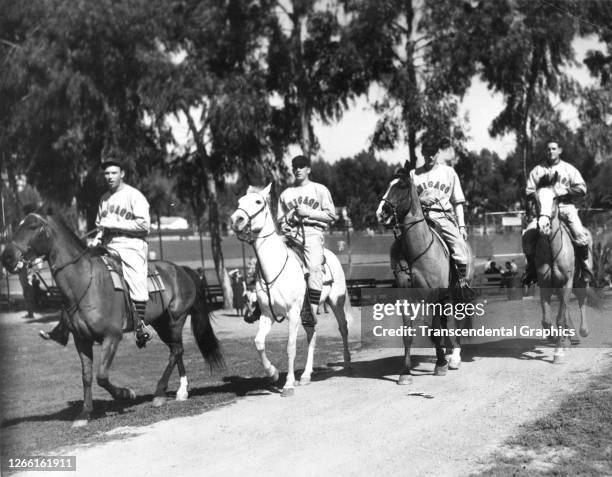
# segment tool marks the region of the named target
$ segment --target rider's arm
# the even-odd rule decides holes
[[[572,196],[578,198],[586,196],[586,184],[583,178],[580,173],[576,168],[572,167],[570,178],[569,190],[568,194]]]
[[[459,203],[454,205],[455,214],[457,219],[457,223],[459,227],[465,227],[464,211],[463,207],[463,203]]]
[[[150,228],[150,224],[149,205],[146,199],[141,193],[136,190],[134,190],[131,198],[132,212],[124,216],[112,215],[116,218],[115,222],[111,223],[108,228],[115,230],[129,232],[141,232],[148,235]]]
[[[308,212],[307,218],[328,224],[334,222],[337,218],[335,211],[335,207],[329,190],[325,186],[318,184],[317,188],[318,198],[320,201],[320,210],[316,209],[310,209]]]

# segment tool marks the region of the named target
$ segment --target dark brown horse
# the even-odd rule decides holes
[[[418,289],[410,296],[417,296],[429,303],[441,303],[450,302],[454,299],[451,292],[452,280],[452,270],[448,250],[438,235],[434,233],[425,218],[419,199],[416,187],[411,180],[407,164],[393,179],[379,205],[377,212],[378,220],[384,225],[395,229],[397,238],[390,251],[392,267],[398,287]],[[446,374],[447,369],[458,369],[461,362],[461,350],[459,337],[454,337],[446,340],[446,352],[450,359],[446,359],[443,337],[432,337],[437,358],[433,375],[441,376]],[[405,360],[404,368],[399,377],[398,383],[403,385],[412,383],[410,350],[413,339],[411,336],[404,336]],[[442,330],[448,327],[459,328],[466,327],[467,319],[460,320],[436,314],[432,319],[431,328]],[[470,250],[467,272],[467,278],[471,281],[473,274],[473,258]],[[413,324],[410,319],[404,316],[404,325],[409,327]]]
[[[37,257],[44,257],[48,262],[54,279],[61,291],[66,315],[82,365],[84,396],[83,408],[73,425],[78,426],[86,424],[92,412],[92,349],[94,342],[102,344],[102,353],[96,378],[98,384],[109,392],[115,400],[135,399],[134,391],[126,387],[117,387],[109,380],[109,369],[123,335],[124,319],[128,313],[124,292],[115,290],[111,277],[99,253],[89,249],[58,217],[29,214],[19,225],[14,234],[13,240],[6,248],[1,258],[7,270],[14,272],[27,265]],[[182,332],[187,316],[191,314],[193,333],[202,354],[212,368],[224,364],[218,343],[211,326],[206,301],[196,275],[188,269],[163,261],[150,262],[149,267],[159,271],[166,290],[156,294],[147,302],[146,321],[153,326],[162,340],[170,349],[169,361],[156,387],[154,405],[162,405],[166,398],[166,388],[173,369],[177,364],[181,383],[176,399],[185,399],[187,395],[187,381],[183,359]]]

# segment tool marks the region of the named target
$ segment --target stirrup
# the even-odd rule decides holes
[[[150,326],[141,321],[135,332],[136,343],[139,348],[145,347],[147,342],[151,340],[153,335],[153,331]]]

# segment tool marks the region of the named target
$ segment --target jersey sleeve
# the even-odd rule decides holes
[[[331,194],[327,187],[323,185],[319,185],[319,197],[321,210],[327,213],[332,220],[337,220],[337,217],[334,204],[332,199]]]
[[[118,216],[117,223],[113,228],[128,232],[141,232],[148,234],[150,230],[150,223],[149,204],[144,195],[135,189],[131,191],[129,199],[131,206],[131,215],[128,219],[128,215],[122,216]]]
[[[573,196],[578,197],[582,197],[586,195],[586,184],[582,176],[578,170],[574,166],[569,165],[569,178],[570,182],[569,187],[569,193]]]
[[[460,182],[458,175],[454,169],[450,168],[451,178],[451,182],[450,201],[453,205],[457,205],[465,202],[466,201]]]

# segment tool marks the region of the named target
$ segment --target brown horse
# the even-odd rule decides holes
[[[392,267],[398,287],[419,289],[420,298],[430,303],[441,303],[459,299],[450,293],[452,282],[452,269],[447,248],[439,237],[431,228],[427,222],[421,206],[416,186],[412,183],[407,164],[404,169],[400,169],[390,184],[378,207],[377,216],[380,223],[396,230],[396,240],[390,251]],[[461,349],[459,337],[454,337],[446,340],[446,350],[450,357],[446,359],[442,337],[436,336],[432,338],[435,347],[437,359],[433,375],[445,375],[448,368],[457,370],[461,362]],[[409,336],[404,336],[405,357],[403,370],[399,377],[398,384],[408,384],[412,383],[410,350],[413,338]],[[465,327],[467,321],[439,315],[434,315],[431,328],[442,329],[451,326],[457,328]],[[467,273],[467,278],[471,281],[473,274],[473,258],[470,250]],[[413,323],[404,315],[404,325],[410,327]]]
[[[553,294],[559,298],[559,307],[556,319],[556,327],[558,334],[555,338],[556,345],[553,359],[556,364],[562,362],[564,355],[564,346],[567,342],[564,330],[574,328],[568,309],[570,298],[573,291],[577,298],[581,318],[579,334],[585,338],[589,333],[587,321],[586,310],[587,297],[592,299],[589,303],[598,308],[598,298],[589,287],[580,282],[579,272],[576,268],[574,248],[567,227],[559,220],[559,211],[558,198],[553,187],[558,179],[558,173],[551,176],[544,176],[537,186],[535,197],[538,216],[538,229],[532,232],[538,234],[536,245],[536,264],[542,312],[542,327],[552,329],[551,310],[551,302]],[[574,283],[582,286],[574,287]]]
[[[108,391],[113,398],[118,400],[135,399],[135,393],[132,389],[114,386],[109,379],[109,369],[123,335],[124,319],[129,313],[123,291],[116,291],[111,278],[98,250],[91,250],[57,217],[28,214],[19,225],[14,234],[12,242],[7,246],[0,259],[8,271],[14,272],[29,264],[37,257],[44,257],[48,262],[54,279],[62,293],[65,312],[82,365],[82,374],[84,393],[83,409],[72,426],[86,425],[93,409],[92,398],[92,349],[94,342],[102,344],[102,354],[96,378],[99,385]],[[178,366],[181,385],[177,393],[177,399],[185,399],[187,395],[187,381],[183,359],[182,332],[187,316],[191,314],[193,333],[202,354],[212,368],[221,366],[223,361],[218,342],[211,326],[206,301],[194,272],[168,262],[156,261],[148,265],[161,275],[166,291],[153,295],[147,304],[146,321],[153,326],[162,340],[170,349],[169,361],[156,387],[154,405],[161,405],[165,400],[168,381],[174,367]]]

